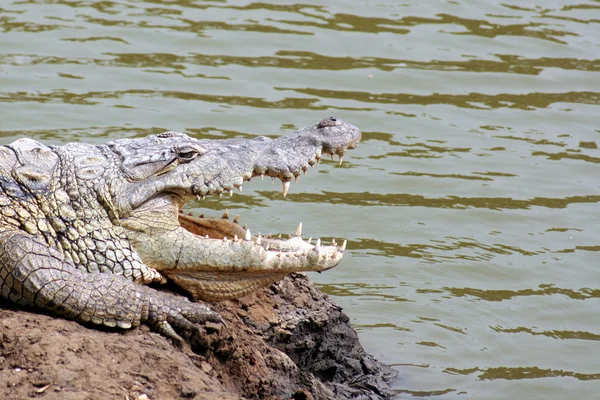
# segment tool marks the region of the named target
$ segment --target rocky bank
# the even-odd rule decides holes
[[[207,324],[196,337],[187,337],[188,342],[178,345],[143,326],[129,331],[114,331],[91,329],[74,322],[28,310],[17,309],[9,303],[0,303],[0,399],[42,398],[47,399],[183,399],[381,399],[392,395],[388,382],[396,375],[395,371],[381,364],[365,353],[347,317],[329,297],[318,290],[304,274],[293,274],[270,287],[235,301],[217,303],[212,306],[227,320],[227,326]]]

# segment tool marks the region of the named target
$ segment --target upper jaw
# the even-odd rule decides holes
[[[243,183],[257,176],[281,179],[283,196],[287,195],[292,178],[297,182],[301,174],[306,175],[308,168],[318,164],[324,155],[338,155],[340,165],[346,150],[356,148],[362,136],[361,131],[355,126],[336,118],[329,117],[314,125],[300,129],[292,134],[274,140],[263,136],[251,140],[245,139],[231,139],[220,141],[199,141],[200,145],[206,149],[206,153],[189,165],[188,175],[193,182],[190,188],[191,194],[200,198],[210,195],[232,194],[235,188],[241,191]]]
[[[163,159],[169,159],[182,146],[202,149],[201,154],[191,161],[179,164],[173,169],[163,174],[154,175],[139,181],[116,180],[111,182],[112,202],[120,216],[127,216],[134,210],[157,196],[169,194],[180,210],[183,203],[195,197],[200,198],[210,195],[232,194],[235,188],[242,190],[243,183],[256,176],[277,178],[282,181],[283,195],[287,195],[292,179],[299,180],[300,174],[306,174],[308,167],[318,164],[323,154],[338,155],[341,164],[345,151],[356,147],[361,138],[361,131],[355,126],[336,118],[330,117],[310,126],[298,130],[292,134],[273,139],[262,136],[252,139],[238,138],[219,140],[193,139],[180,132],[169,132],[141,139],[121,139],[109,145],[112,149],[132,165],[137,163],[130,160],[145,160],[151,167],[153,162],[161,163]]]

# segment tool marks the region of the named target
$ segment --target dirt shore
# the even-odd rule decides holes
[[[128,331],[112,331],[91,329],[74,322],[28,310],[17,309],[7,303],[0,303],[0,399],[152,399],[379,399],[391,395],[388,383],[396,373],[365,353],[348,321],[348,316],[302,274],[294,274],[268,288],[238,300],[218,303],[213,306],[227,320],[227,327],[208,323],[199,335],[178,346],[144,326]]]

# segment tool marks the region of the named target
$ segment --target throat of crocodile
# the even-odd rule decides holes
[[[206,301],[217,301],[228,300],[242,297],[259,289],[267,286],[279,280],[285,276],[287,272],[271,272],[243,274],[237,272],[183,271],[179,271],[168,276],[179,286],[188,291],[193,298]]]

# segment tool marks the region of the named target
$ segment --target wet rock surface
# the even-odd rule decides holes
[[[388,383],[395,375],[395,371],[381,364],[365,353],[348,321],[348,316],[302,274],[293,274],[268,288],[238,300],[217,303],[212,306],[227,320],[227,327],[208,323],[196,337],[188,337],[189,342],[179,346],[143,326],[126,332],[90,329],[74,322],[14,307],[6,302],[0,303],[0,383],[0,399],[42,398],[51,399],[113,398],[130,399],[312,399],[379,399],[392,395]]]

